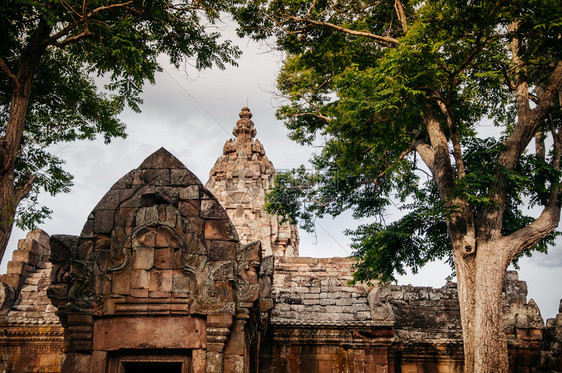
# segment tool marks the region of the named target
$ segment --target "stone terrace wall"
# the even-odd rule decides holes
[[[35,230],[27,234],[26,238],[19,241],[17,250],[13,252],[12,260],[8,264],[8,273],[0,276],[0,372],[59,372],[63,356],[63,329],[55,313],[56,309],[47,297],[46,290],[49,284],[52,266],[48,259],[50,254],[49,235],[40,230]]]
[[[286,258],[276,257],[273,287],[274,307],[272,311],[269,333],[262,346],[260,358],[260,372],[308,372],[386,372],[388,364],[388,351],[393,341],[393,317],[373,317],[369,303],[369,288],[362,285],[349,287],[347,283],[351,278],[351,270],[352,260],[344,258]]]
[[[462,334],[456,284],[450,282],[441,288],[389,285],[381,287],[369,287],[364,285],[350,286],[353,260],[345,258],[276,258],[273,286],[274,306],[271,317],[271,326],[261,354],[262,372],[323,372],[327,371],[364,372],[378,371],[397,372],[463,372]],[[507,271],[505,280],[503,296],[504,320],[509,346],[511,371],[516,372],[556,372],[560,365],[559,359],[562,336],[562,316],[549,320],[544,339],[544,323],[533,299],[527,301],[527,289],[525,281],[519,281],[516,271]]]
[[[283,323],[296,324],[300,322],[313,323],[331,323],[364,322],[372,321],[371,312],[367,298],[368,288],[362,285],[354,286],[348,286],[348,281],[352,280],[351,267],[353,260],[345,258],[312,258],[300,257],[290,258],[276,257],[273,287],[273,294],[275,302],[271,320],[274,325]]]
[[[396,333],[398,338],[405,343],[428,341],[453,341],[457,342],[462,339],[462,332],[460,322],[460,314],[457,295],[457,288],[456,283],[448,283],[441,288],[423,287],[415,287],[411,285],[392,285],[388,298],[396,317]]]

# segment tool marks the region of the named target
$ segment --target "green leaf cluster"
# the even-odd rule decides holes
[[[21,0],[8,0],[0,3],[0,56],[14,76],[26,61],[26,47],[35,31],[41,26],[49,28],[49,35],[42,42],[46,47],[34,75],[23,137],[15,168],[15,187],[25,183],[32,175],[36,179],[26,201],[19,205],[16,223],[23,228],[33,228],[49,214],[49,210],[37,204],[37,196],[41,189],[51,194],[67,192],[72,184],[72,176],[63,170],[63,161],[52,152],[53,145],[78,140],[91,140],[101,135],[107,144],[114,138],[125,137],[125,125],[118,116],[126,106],[138,112],[142,103],[141,94],[145,82],[154,83],[155,73],[161,70],[157,57],[165,53],[176,68],[187,61],[199,69],[214,67],[224,68],[228,64],[234,64],[240,53],[239,48],[211,29],[223,11],[231,11],[240,4],[237,0],[193,1],[134,0],[129,2],[92,0],[87,1]],[[11,108],[13,85],[7,74],[3,70],[0,74],[0,136],[4,136]],[[100,87],[102,81],[106,83],[104,87]]]
[[[562,4],[558,1],[535,0],[527,1],[402,1],[408,27],[403,26],[397,14],[394,1],[337,1],[277,0],[273,1],[252,1],[239,15],[242,33],[258,38],[275,35],[280,49],[288,54],[278,79],[278,88],[288,101],[277,113],[291,131],[290,138],[303,144],[322,144],[321,152],[312,159],[313,173],[306,173],[303,168],[278,176],[267,206],[270,212],[283,214],[301,222],[310,230],[315,216],[337,215],[349,208],[363,224],[357,230],[347,232],[354,237],[354,255],[357,259],[355,280],[389,279],[409,268],[415,272],[430,260],[445,259],[452,263],[451,246],[446,219],[456,207],[447,201],[461,200],[469,204],[476,217],[483,208],[494,207],[491,197],[498,182],[496,166],[503,139],[512,132],[517,120],[511,77],[524,66],[525,77],[532,86],[544,86],[562,54]],[[560,173],[552,165],[553,153],[542,158],[530,153],[522,154],[516,170],[504,170],[510,193],[504,211],[503,234],[509,234],[533,221],[524,206],[543,206],[550,192],[560,181]],[[457,164],[452,161],[456,181],[445,201],[439,194],[431,174],[414,148],[417,142],[432,144],[424,119],[428,112],[436,113],[451,149],[452,137],[457,135],[463,155],[465,176],[459,177]],[[522,41],[521,66],[514,66],[509,44],[516,38]],[[389,224],[383,219],[390,205],[399,206],[402,215]],[[483,123],[496,125],[502,136],[498,139],[490,138]],[[552,233],[534,248],[544,252],[558,233]],[[551,115],[550,124],[556,131],[560,128],[560,112],[557,108]],[[446,117],[453,118],[456,133],[451,133]],[[519,23],[518,31],[510,32],[508,25]],[[446,105],[450,112],[442,112],[440,104]],[[547,134],[551,128],[545,124]]]

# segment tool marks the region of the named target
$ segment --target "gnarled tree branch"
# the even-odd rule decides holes
[[[399,40],[391,37],[386,37],[378,35],[363,31],[354,30],[337,25],[327,22],[313,20],[308,18],[303,18],[291,16],[288,16],[288,18],[294,21],[308,23],[315,25],[334,29],[338,31],[346,33],[351,35],[365,37],[372,39],[386,46],[400,45]]]
[[[0,58],[0,68],[7,76],[11,82],[14,87],[15,90],[19,90],[20,86],[19,82],[16,75],[15,75],[7,65],[3,58],[1,56]]]

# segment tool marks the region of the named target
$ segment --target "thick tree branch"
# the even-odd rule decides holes
[[[430,107],[424,115],[424,121],[429,135],[434,157],[433,158],[432,166],[426,163],[430,169],[434,177],[441,199],[446,203],[450,197],[450,193],[454,185],[454,172],[449,154],[448,141],[441,127],[441,124],[432,109]]]
[[[518,121],[515,129],[511,135],[504,143],[505,147],[498,160],[499,166],[511,171],[516,165],[522,152],[526,147],[536,132],[539,126],[542,124],[550,110],[554,107],[555,101],[558,97],[558,93],[562,87],[562,61],[559,61],[551,76],[547,86],[543,92],[540,100],[536,107],[529,111],[524,110],[521,114],[518,110]]]
[[[86,29],[81,33],[67,38],[60,42],[55,42],[52,44],[60,48],[64,48],[67,45],[71,43],[89,36],[94,34]]]
[[[36,178],[36,175],[28,175],[28,176],[24,182],[16,187],[15,190],[15,195],[17,203],[18,203],[28,196],[33,186],[33,184]]]
[[[450,159],[447,139],[441,127],[441,124],[432,109],[428,108],[427,112],[425,113],[424,120],[430,139],[433,152],[433,159],[432,163],[430,158],[427,159],[430,163],[426,162],[431,171],[441,199],[449,210],[446,217],[448,230],[453,246],[453,250],[460,253],[463,258],[474,255],[476,251],[476,236],[474,216],[471,206],[464,200],[452,194],[455,183],[455,175]],[[420,148],[428,156],[427,149]],[[422,159],[426,160],[422,153]]]
[[[19,90],[20,86],[19,82],[16,75],[14,74],[13,73],[7,65],[2,57],[0,57],[0,68],[8,77],[14,87],[15,90]]]
[[[303,18],[291,16],[288,16],[288,18],[294,21],[308,23],[315,25],[334,29],[338,31],[346,33],[351,35],[365,37],[376,40],[377,42],[381,43],[386,46],[399,45],[399,40],[391,37],[386,37],[362,31],[358,31],[350,29],[337,25],[327,22],[317,21],[307,18]]]
[[[449,106],[446,105],[443,100],[438,100],[438,104],[441,110],[446,117],[451,137],[451,141],[453,145],[453,155],[455,159],[455,163],[457,168],[458,175],[460,179],[466,175],[459,135],[457,129],[457,124],[453,113]]]
[[[510,44],[512,64],[519,67],[515,71],[515,77],[514,82],[516,97],[517,109],[519,117],[527,117],[530,111],[529,92],[529,88],[528,83],[524,75],[523,64],[519,55],[520,53],[521,42],[518,37],[513,36]],[[519,26],[519,21],[513,21],[508,27],[508,31],[513,34],[516,32]]]
[[[553,231],[558,226],[560,219],[560,210],[561,208],[559,199],[560,187],[556,181],[551,187],[551,191],[550,196],[547,201],[540,216],[534,222],[504,238],[511,241],[512,245],[508,246],[508,250],[505,254],[507,263],[510,263],[522,253],[530,248]],[[562,131],[557,132],[551,125],[554,144],[553,145],[553,156],[552,165],[554,169],[560,170],[561,157],[562,153]]]
[[[68,34],[69,32],[78,27],[79,23],[70,23],[65,27],[51,36],[43,42],[43,44],[48,45],[52,45],[57,43],[57,40]]]
[[[403,5],[400,0],[395,0],[394,7],[398,18],[401,23],[404,33],[406,33],[408,29],[407,20],[405,12]]]
[[[50,29],[46,21],[41,20],[36,29],[31,35],[29,42],[23,51],[19,60],[17,71],[17,79],[21,84],[20,89],[14,91],[11,98],[9,115],[6,124],[4,137],[0,143],[0,173],[13,173],[16,157],[20,146],[25,125],[25,120],[30,97],[31,87],[34,73],[46,48],[41,43],[48,37]]]
[[[546,203],[540,216],[533,222],[529,225],[515,232],[506,238],[512,240],[515,244],[507,253],[507,259],[509,263],[523,252],[527,250],[543,238],[549,234],[558,226],[560,219],[560,211],[561,207],[559,198],[560,190],[560,185],[557,183],[552,183],[550,196]],[[560,170],[562,151],[562,131],[557,131],[551,123],[551,130],[553,138],[553,154],[552,165],[555,170]]]
[[[509,185],[506,172],[515,169],[523,152],[539,128],[544,122],[548,114],[554,106],[558,96],[559,92],[562,87],[562,61],[558,61],[556,67],[553,72],[537,106],[531,110],[526,110],[525,105],[521,105],[522,112],[518,111],[518,119],[516,127],[508,139],[503,143],[504,148],[499,154],[495,176],[496,181],[490,188],[495,192],[490,196],[492,203],[490,207],[483,210],[480,217],[481,227],[485,228],[487,233],[482,232],[482,238],[487,240],[500,237],[503,220],[503,208],[497,208],[497,206],[505,206]]]
[[[429,144],[421,139],[418,139],[414,141],[414,147],[416,151],[420,156],[422,160],[430,170],[433,170],[434,166],[434,153]]]

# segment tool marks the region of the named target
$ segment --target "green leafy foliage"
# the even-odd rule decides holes
[[[497,163],[505,141],[513,132],[518,120],[513,82],[522,68],[530,87],[545,86],[562,54],[562,4],[546,0],[518,1],[340,1],[276,0],[272,1],[252,1],[236,15],[241,23],[240,33],[260,39],[275,34],[280,48],[288,54],[278,79],[278,88],[288,101],[277,113],[291,131],[290,137],[299,143],[320,145],[322,151],[311,160],[314,170],[309,174],[302,168],[278,176],[267,205],[268,211],[288,216],[310,230],[316,216],[337,215],[349,208],[363,224],[356,230],[347,232],[354,237],[354,255],[357,259],[355,279],[360,281],[378,279],[386,281],[409,268],[415,272],[429,260],[444,259],[452,263],[452,249],[447,222],[460,203],[468,206],[480,225],[479,214],[497,209],[503,213],[502,234],[507,236],[535,220],[525,207],[543,207],[561,181],[555,151],[542,157],[529,151],[518,154],[517,167],[503,170]],[[454,180],[446,195],[440,193],[433,178],[436,171],[428,169],[416,147],[420,142],[433,147],[425,120],[430,112],[435,115],[446,138]],[[562,128],[558,102],[541,129],[548,135]],[[543,252],[553,243],[557,233],[550,233],[532,248]],[[514,65],[510,45],[515,39],[521,42],[520,65]],[[399,207],[401,215],[392,222],[384,222],[385,213],[392,204]],[[501,132],[499,139],[489,137],[483,123],[493,123]],[[463,170],[453,154],[454,142],[462,154]],[[507,187],[505,203],[498,203],[497,190]],[[402,4],[405,19],[400,17],[396,4]],[[520,25],[514,32],[508,28],[514,24]]]
[[[7,124],[11,114],[14,84],[8,71],[16,77],[29,58],[26,48],[35,32],[42,27],[48,30],[41,43],[43,49],[38,67],[34,70],[29,103],[26,114],[25,125],[13,173],[15,177],[14,187],[21,186],[33,178],[33,185],[25,200],[19,206],[15,223],[22,228],[33,228],[49,215],[50,211],[37,203],[38,193],[43,190],[51,194],[68,191],[72,183],[72,176],[63,170],[63,161],[52,153],[53,145],[78,140],[91,140],[101,135],[106,143],[117,137],[125,137],[125,124],[117,117],[126,106],[140,112],[142,88],[145,82],[154,83],[155,72],[162,70],[156,58],[163,54],[168,55],[171,63],[178,67],[185,62],[193,63],[199,70],[216,66],[223,69],[227,64],[234,64],[241,51],[229,41],[222,41],[220,33],[208,31],[222,12],[230,11],[239,4],[237,0],[205,1],[178,1],[172,2],[157,0],[135,1],[42,1],[10,0],[0,3],[0,57],[5,65],[0,72],[0,139],[6,136]],[[100,87],[95,81],[106,81],[105,87]]]

